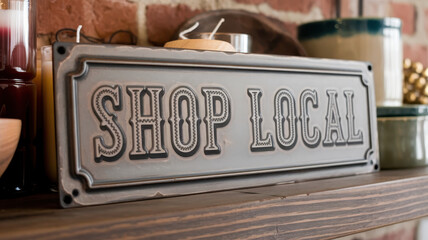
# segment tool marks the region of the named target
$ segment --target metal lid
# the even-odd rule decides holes
[[[248,53],[252,52],[251,51],[251,47],[252,39],[250,35],[242,33],[230,33],[218,32],[213,35],[213,39],[225,41],[229,43],[235,48],[237,52]],[[209,39],[209,37],[211,33],[209,32],[198,32],[196,33],[190,33],[188,34],[189,38],[194,39]]]
[[[359,33],[380,34],[384,34],[384,30],[387,28],[401,29],[401,20],[398,18],[341,18],[337,19],[330,19],[318,21],[310,22],[303,24],[298,26],[298,37],[299,41],[308,40],[321,37],[328,35],[332,35],[339,34],[340,36],[347,37],[352,36]]]
[[[402,106],[378,106],[377,109],[377,117],[392,117],[411,116],[424,116],[428,115],[428,105],[404,105]]]

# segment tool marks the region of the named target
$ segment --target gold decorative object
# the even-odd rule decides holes
[[[418,62],[414,62],[414,64],[413,62],[411,68],[414,72],[418,73],[422,73],[423,69],[423,67],[422,63]]]
[[[412,63],[412,61],[410,59],[406,58],[405,60],[404,58],[403,65],[404,70],[405,69],[409,69],[411,67]]]
[[[426,69],[422,72],[422,74],[424,77],[428,77],[428,68],[424,68]]]
[[[419,74],[417,73],[411,73],[408,78],[408,81],[406,81],[410,84],[414,84],[419,77]]]
[[[409,59],[404,59],[403,64],[403,76],[404,80],[403,85],[403,102],[409,104],[428,104],[428,68],[424,68],[423,64],[419,62],[413,62]]]

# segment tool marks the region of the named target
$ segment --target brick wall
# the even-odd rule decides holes
[[[38,2],[38,27],[39,45],[46,44],[57,30],[64,27],[75,28],[80,24],[84,25],[83,32],[89,35],[105,39],[118,29],[130,30],[138,36],[138,44],[144,46],[163,43],[169,39],[177,27],[189,18],[204,11],[220,9],[241,9],[275,18],[282,21],[292,35],[296,36],[296,25],[310,21],[335,17],[336,8],[334,0],[204,0],[43,0]],[[424,0],[366,0],[364,6],[364,15],[372,17],[385,17],[389,16],[398,17],[403,20],[403,43],[404,56],[422,62],[426,67],[428,63],[428,1]],[[358,0],[342,0],[341,9],[343,17],[357,17]]]
[[[296,27],[300,24],[311,21],[335,17],[336,7],[333,0],[38,0],[38,14],[37,25],[39,45],[45,45],[51,42],[56,31],[62,28],[76,28],[80,23],[84,26],[83,30],[85,34],[99,38],[106,39],[114,32],[121,29],[131,31],[138,36],[138,44],[142,46],[148,46],[165,42],[170,39],[175,30],[187,19],[201,12],[219,9],[240,9],[262,14],[277,19],[282,22],[292,35],[296,37]],[[428,67],[428,0],[365,0],[364,11],[364,17],[400,17],[403,22],[403,42],[404,56],[419,61]],[[381,233],[374,233],[383,237],[371,239],[413,239],[414,225],[399,230],[397,234],[390,235]],[[357,17],[357,0],[342,0],[341,11],[343,17]],[[365,239],[363,235],[348,239]]]

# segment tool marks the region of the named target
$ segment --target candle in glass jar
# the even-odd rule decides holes
[[[32,192],[36,184],[37,171],[36,158],[36,85],[30,81],[34,78],[36,70],[36,37],[35,19],[36,13],[36,0],[0,0],[0,107],[0,118],[16,118],[22,120],[22,129],[20,138],[16,152],[10,164],[0,179],[0,197],[6,196],[7,197],[17,194],[24,194]]]
[[[35,75],[35,51],[33,50],[35,45],[32,29],[34,28],[28,24],[34,24],[29,18],[30,14],[27,5],[30,3],[26,1],[9,1],[8,8],[7,9],[2,5],[0,12],[0,79],[10,79],[31,80]]]
[[[42,80],[43,118],[43,129],[44,163],[46,175],[48,179],[51,183],[57,183],[57,172],[55,134],[54,102],[53,91],[53,80],[52,57],[52,46],[45,46],[41,48],[42,58]]]

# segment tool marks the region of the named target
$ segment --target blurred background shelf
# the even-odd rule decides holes
[[[60,209],[57,194],[41,194],[14,199],[0,199],[0,239],[103,239],[122,238],[171,239],[188,238],[231,239],[275,238],[284,239],[317,239],[334,238],[423,217],[428,215],[428,168],[382,171],[378,173],[322,180],[202,194],[108,205],[70,209]]]

